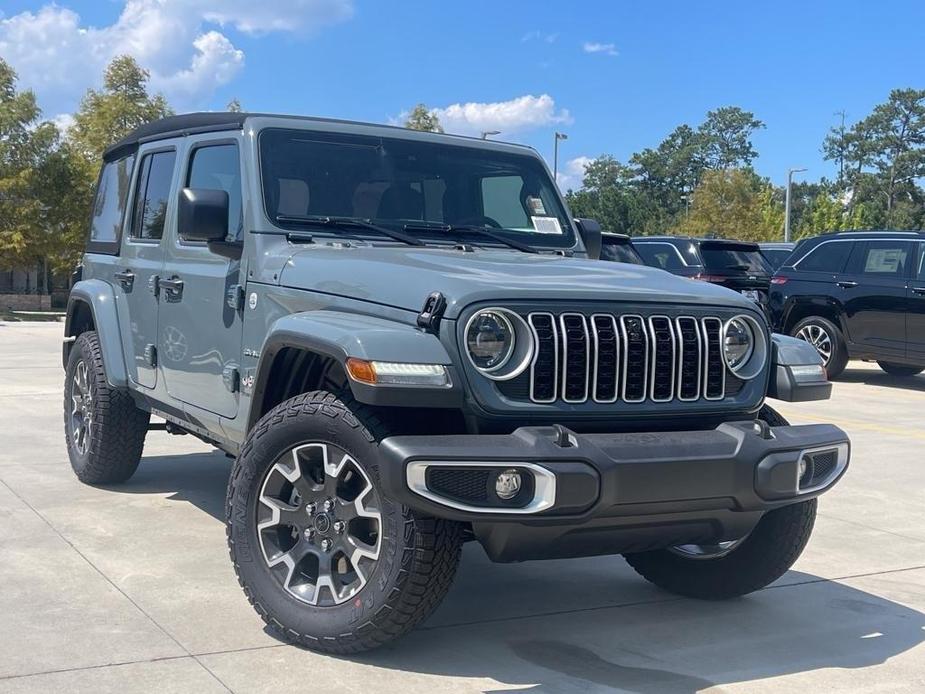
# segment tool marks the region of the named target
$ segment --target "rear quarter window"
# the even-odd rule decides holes
[[[677,270],[686,267],[678,251],[672,244],[666,243],[639,243],[634,246],[647,265],[667,270]]]
[[[816,246],[795,263],[794,267],[800,271],[811,272],[839,273],[843,271],[854,246],[854,242],[833,241],[831,242],[824,242]]]
[[[87,250],[91,252],[109,253],[116,254],[118,250],[128,197],[134,161],[134,155],[114,161],[105,163],[101,172],[91,214],[90,231]]]

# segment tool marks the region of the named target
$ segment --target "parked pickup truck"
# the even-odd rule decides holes
[[[621,553],[645,579],[681,595],[712,599],[742,595],[771,583],[790,567],[810,538],[818,496],[836,484],[850,461],[846,433],[829,424],[791,426],[765,403],[767,397],[793,401],[828,397],[830,390],[816,350],[802,340],[771,334],[758,305],[732,290],[639,265],[598,261],[600,229],[593,221],[572,219],[541,157],[522,146],[389,127],[303,117],[210,113],[170,117],[141,127],[105,152],[82,270],[69,298],[63,352],[65,437],[73,470],[87,484],[108,485],[128,480],[139,464],[147,431],[154,427],[201,438],[234,458],[227,494],[227,534],[232,563],[248,600],[280,637],[328,653],[349,653],[374,648],[407,632],[438,605],[452,582],[464,541],[477,541],[493,561],[508,562]]]

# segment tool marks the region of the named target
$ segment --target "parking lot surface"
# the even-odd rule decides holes
[[[62,433],[60,323],[0,323],[0,692],[268,692],[308,690],[330,692],[598,692],[620,690],[635,692],[925,691],[925,425],[925,375],[902,381],[885,376],[875,366],[853,362],[827,403],[781,404],[778,409],[794,423],[833,422],[848,431],[853,441],[852,467],[836,489],[822,498],[814,537],[793,570],[767,589],[736,601],[713,603],[677,598],[644,582],[618,557],[493,565],[476,545],[468,545],[455,583],[442,607],[420,628],[388,649],[350,659],[322,656],[280,643],[266,632],[238,586],[228,558],[222,516],[229,459],[193,438],[150,432],[140,469],[127,485],[101,490],[78,484],[69,467]]]

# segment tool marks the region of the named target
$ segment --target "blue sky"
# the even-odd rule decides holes
[[[820,157],[821,139],[845,109],[849,123],[864,116],[895,87],[925,87],[925,2],[647,2],[373,2],[369,0],[145,0],[48,3],[4,0],[0,22],[0,54],[20,72],[23,86],[35,88],[49,118],[73,110],[84,88],[98,82],[100,69],[115,51],[133,53],[152,73],[152,81],[180,110],[219,109],[234,95],[249,110],[301,113],[382,122],[394,121],[419,101],[438,109],[449,130],[468,132],[498,128],[501,138],[531,144],[551,161],[554,130],[568,132],[559,154],[570,185],[578,180],[582,158],[609,152],[622,160],[643,147],[654,146],[679,123],[698,124],[708,109],[734,104],[753,111],[768,127],[755,137],[758,171],[781,184],[789,166],[808,166],[807,179],[833,174],[834,166]]]

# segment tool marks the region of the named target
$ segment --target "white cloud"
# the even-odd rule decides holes
[[[614,43],[584,42],[583,47],[584,52],[594,54],[603,54],[609,56],[617,56],[618,52]]]
[[[431,110],[439,119],[446,132],[471,135],[477,135],[484,131],[498,130],[505,136],[526,130],[561,124],[571,124],[573,120],[567,109],[557,109],[554,99],[546,93],[539,96],[526,95],[499,102],[478,102],[458,103]]]
[[[559,36],[559,33],[546,33],[539,30],[533,30],[535,31],[530,31],[523,35],[521,42],[525,43],[533,40],[542,41],[549,44],[555,43]]]
[[[593,161],[593,157],[584,156],[581,156],[568,160],[557,174],[557,182],[560,189],[564,192],[570,189],[576,190],[580,188],[582,183],[587,165]]]
[[[353,0],[276,0],[254,3],[247,0],[228,0],[218,3],[207,0],[126,0],[121,13],[114,23],[100,27],[84,25],[75,11],[50,4],[35,12],[22,12],[0,20],[0,54],[18,71],[21,86],[35,90],[44,109],[50,113],[72,111],[87,87],[99,85],[103,69],[115,55],[130,54],[151,73],[151,87],[164,91],[172,103],[180,110],[204,106],[214,89],[232,80],[244,66],[244,55],[220,29],[231,28],[246,33],[288,32],[304,36],[330,24],[349,19],[353,14]]]

